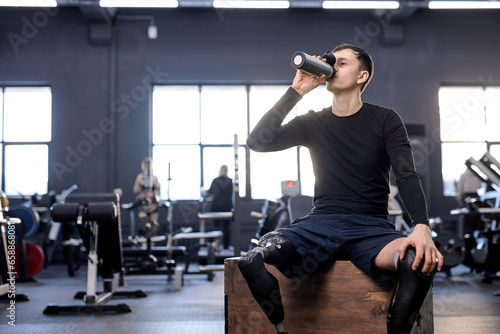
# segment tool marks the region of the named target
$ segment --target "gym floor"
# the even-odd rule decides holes
[[[65,265],[52,265],[38,273],[35,282],[15,282],[16,294],[26,294],[30,300],[15,302],[15,326],[8,325],[8,302],[0,302],[0,333],[72,334],[131,333],[220,334],[224,333],[224,301],[223,272],[215,272],[214,280],[208,281],[206,275],[185,275],[183,288],[179,291],[175,291],[174,281],[168,283],[165,275],[125,276],[126,286],[119,290],[145,290],[148,296],[144,298],[119,298],[110,300],[108,304],[127,303],[133,312],[118,314],[44,315],[43,311],[48,304],[71,305],[83,305],[82,301],[73,299],[74,294],[86,288],[86,268],[82,268],[75,277],[68,277]],[[448,278],[444,273],[438,273],[434,283],[434,325],[436,334],[447,334],[500,333],[500,297],[494,294],[500,290],[500,280],[496,279],[490,284],[482,283],[482,276],[478,274],[470,274],[467,267],[459,266],[452,269],[452,277]],[[102,288],[102,283],[98,280],[98,289]]]

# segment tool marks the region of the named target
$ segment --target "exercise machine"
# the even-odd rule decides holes
[[[131,234],[124,245],[125,267],[125,273],[133,275],[144,274],[166,274],[169,283],[175,273],[176,290],[182,286],[182,277],[181,270],[176,267],[176,257],[185,255],[186,247],[173,245],[173,236],[178,233],[188,233],[192,229],[182,228],[178,231],[173,231],[173,202],[170,198],[170,163],[168,167],[167,192],[167,200],[160,201],[155,188],[151,160],[145,160],[142,165],[144,176],[141,190],[138,194],[135,202],[122,205],[122,209],[129,211]],[[165,215],[165,223],[161,225],[158,221],[161,213]],[[166,228],[166,232],[160,233],[160,230]]]
[[[258,225],[255,237],[251,239],[250,249],[255,247],[262,236],[281,227],[288,225],[290,222],[289,214],[286,200],[282,198],[277,199],[275,198],[265,199],[261,212],[251,211],[250,216],[258,219]]]
[[[68,196],[66,203],[56,203],[51,209],[53,221],[69,224],[75,224],[86,247],[88,256],[87,279],[87,287],[86,292],[79,292],[75,295],[75,299],[83,299],[85,305],[62,306],[51,304],[46,307],[43,314],[78,313],[122,313],[131,311],[130,307],[125,303],[112,305],[106,304],[113,296],[138,297],[147,297],[143,290],[129,291],[118,291],[119,287],[124,285],[123,278],[123,259],[121,241],[121,225],[119,211],[119,196],[115,194],[79,194],[72,197]],[[97,292],[97,280],[99,275],[102,279],[104,288],[102,292]]]
[[[125,242],[123,249],[124,259],[125,257],[124,269],[126,275],[146,275],[159,274],[167,276],[167,282],[170,282],[174,276],[175,282],[175,290],[180,290],[183,284],[183,270],[177,264],[177,258],[186,255],[186,247],[173,245],[173,238],[176,234],[183,233],[188,233],[193,230],[190,228],[182,228],[176,231],[173,230],[173,203],[170,199],[163,201],[158,201],[156,212],[160,213],[163,211],[165,215],[165,225],[167,228],[167,234],[157,234],[158,228],[152,230],[143,223],[140,229],[135,230],[135,212],[137,208],[141,203],[131,203],[122,205],[122,209],[129,212],[131,223],[131,230],[136,232]],[[142,218],[150,220],[149,215]]]
[[[200,241],[189,247],[186,253],[186,260],[184,264],[184,268],[183,275],[192,274],[206,274],[209,281],[213,280],[214,275],[213,271],[218,271],[223,270],[223,265],[216,265],[216,252],[219,247],[223,233],[220,231],[212,231],[208,232],[198,232],[178,233],[173,236],[173,242],[177,242],[182,240],[197,239]],[[196,258],[197,258],[199,264],[198,266],[198,270],[193,270],[191,267],[191,261]],[[206,261],[201,261],[201,251],[206,252]],[[203,265],[202,262],[206,262]]]
[[[447,277],[451,277],[451,268],[455,267],[462,263],[465,259],[467,250],[465,240],[457,234],[455,232],[443,230],[443,220],[439,217],[434,217],[429,219],[429,223],[431,228],[432,238],[437,248],[443,256],[443,266],[442,271],[446,273]]]
[[[447,231],[443,229],[443,220],[439,217],[431,217],[429,220],[433,241],[443,256],[443,270],[449,278],[451,275],[451,268],[452,268],[460,264],[464,260],[466,253],[465,243],[459,235],[451,231]],[[389,218],[395,225],[395,230],[401,234],[408,235],[413,232],[413,223],[405,207],[397,186],[391,185],[391,191],[389,197],[393,209],[389,210]]]
[[[254,238],[251,239],[250,249],[254,248],[257,244],[259,239],[267,233],[288,225],[295,219],[305,216],[310,213],[313,207],[313,199],[311,196],[301,195],[301,190],[300,181],[286,180],[281,182],[282,198],[270,198],[265,200],[261,212],[251,211],[250,216],[258,219],[258,228]]]
[[[74,224],[63,224],[52,220],[50,208],[57,203],[65,203],[67,197],[79,187],[75,184],[58,194],[54,190],[40,197],[33,195],[31,202],[34,211],[38,213],[41,217],[40,221],[43,232],[43,239],[42,246],[46,256],[45,267],[48,267],[52,262],[57,249],[62,248],[64,258],[63,259],[67,267],[67,272],[70,277],[74,277],[82,264],[86,262],[87,257],[85,247]]]
[[[27,281],[35,281],[34,276],[40,272],[44,265],[45,261],[45,257],[43,249],[37,244],[27,240],[30,238],[39,230],[40,220],[38,213],[34,211],[30,203],[26,202],[27,203],[19,203],[6,208],[9,217],[19,219],[19,224],[16,224],[15,233],[15,264],[16,280],[20,282]]]
[[[7,197],[3,191],[0,191],[0,300],[10,300],[11,307],[15,307],[15,301],[27,301],[30,299],[24,294],[16,293],[16,273],[17,275],[15,264],[17,255],[16,250],[16,239],[15,231],[20,225],[22,221],[18,218],[12,218],[7,216],[9,209],[9,202]]]
[[[465,199],[466,205],[467,206],[450,211],[452,215],[466,215],[480,217],[479,222],[472,234],[466,234],[464,237],[469,256],[464,264],[470,267],[477,272],[484,272],[483,282],[490,283],[497,277],[496,273],[500,270],[500,264],[498,260],[500,256],[500,228],[499,224],[500,216],[500,163],[487,151],[479,161],[471,157],[466,160],[465,164],[473,173],[483,181],[484,186],[478,199]]]
[[[233,142],[234,162],[233,199],[233,210],[229,212],[198,212],[199,224],[199,232],[190,233],[188,234],[182,233],[174,236],[174,241],[178,242],[188,239],[198,239],[199,241],[188,249],[187,253],[188,255],[184,272],[186,274],[194,274],[207,273],[208,280],[212,280],[214,275],[214,271],[220,271],[224,270],[224,264],[218,264],[218,260],[223,260],[228,257],[237,256],[241,253],[241,208],[239,190],[239,151],[238,135],[235,133]],[[228,224],[234,224],[234,252],[218,252],[220,244],[223,235],[223,231],[206,231],[206,221],[211,219],[220,220],[226,220]],[[197,256],[199,264],[197,270],[190,269],[191,260]]]

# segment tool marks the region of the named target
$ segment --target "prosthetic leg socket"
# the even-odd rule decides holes
[[[409,334],[416,320],[425,299],[430,288],[437,269],[436,269],[429,275],[422,274],[421,271],[424,261],[420,263],[419,268],[415,271],[411,268],[415,258],[416,252],[414,247],[409,247],[406,252],[403,260],[398,259],[397,265],[398,277],[396,285],[387,316],[387,324],[388,334]]]
[[[250,291],[257,302],[272,324],[276,325],[284,321],[284,310],[282,304],[278,281],[273,275],[269,273],[265,267],[262,254],[257,247],[257,248],[249,252],[238,260],[238,266],[249,287]]]

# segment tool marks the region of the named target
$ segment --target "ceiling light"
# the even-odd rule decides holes
[[[285,8],[283,9],[289,8],[290,4],[289,1],[277,1],[255,0],[213,0],[213,8],[255,8],[270,9],[275,8],[280,9]]]
[[[496,1],[430,1],[428,5],[429,9],[500,9],[500,2]]]
[[[55,0],[5,0],[0,2],[0,6],[5,7],[11,7],[9,6],[16,7],[56,7],[57,5],[57,1]]]
[[[174,0],[100,0],[99,5],[102,7],[124,7],[145,8],[174,8],[178,7],[178,1]]]
[[[395,9],[399,8],[399,1],[323,1],[323,8],[328,9]]]

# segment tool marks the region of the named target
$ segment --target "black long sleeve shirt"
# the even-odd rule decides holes
[[[261,152],[277,151],[300,145],[309,147],[315,176],[314,213],[360,214],[388,218],[389,175],[392,165],[400,193],[406,208],[415,224],[422,223],[428,225],[427,205],[419,177],[415,170],[412,151],[404,125],[400,117],[394,110],[366,103],[355,114],[345,117],[336,116],[330,107],[318,112],[310,112],[295,118],[287,124],[282,125],[284,118],[302,97],[290,87],[283,97],[262,118],[248,137],[247,144],[251,149]]]

